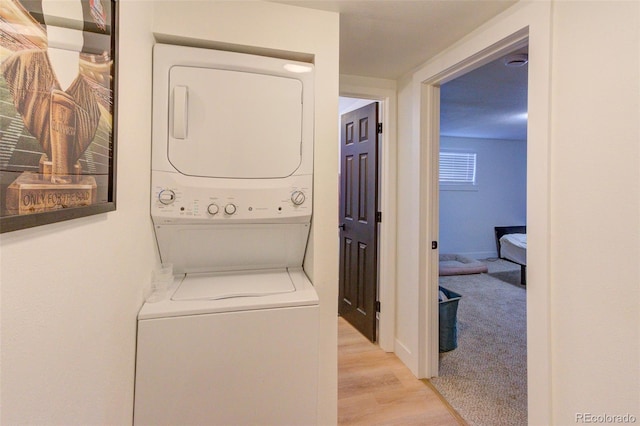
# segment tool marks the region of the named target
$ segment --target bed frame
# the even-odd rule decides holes
[[[501,250],[500,238],[507,234],[512,234],[517,233],[522,234],[526,234],[526,226],[505,226],[503,227],[495,227],[495,234],[496,242],[498,257],[507,261],[518,264],[521,268],[521,284],[526,286],[526,265],[521,264],[510,259],[504,258],[500,256]]]

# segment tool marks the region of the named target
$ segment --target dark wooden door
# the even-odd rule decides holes
[[[378,131],[377,102],[341,116],[341,147],[340,210],[339,214],[340,228],[339,314],[373,342],[376,338],[377,265],[377,231],[378,181]]]

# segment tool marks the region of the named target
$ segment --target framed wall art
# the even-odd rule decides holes
[[[0,35],[0,232],[6,232],[115,210],[116,109],[117,3],[113,0],[2,0]]]

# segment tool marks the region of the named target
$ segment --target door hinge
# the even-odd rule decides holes
[[[382,134],[383,130],[383,125],[382,123],[378,123],[377,126],[377,132],[378,134]]]
[[[432,244],[432,249],[437,249],[438,247],[438,242],[436,241],[432,241],[431,246]]]
[[[377,223],[381,223],[382,219],[382,212],[376,212],[376,221]]]
[[[377,313],[381,312],[381,303],[378,301],[376,301],[375,304],[375,309]]]

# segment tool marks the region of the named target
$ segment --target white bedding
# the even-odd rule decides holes
[[[526,265],[527,234],[506,234],[500,238],[500,256],[522,265]]]

